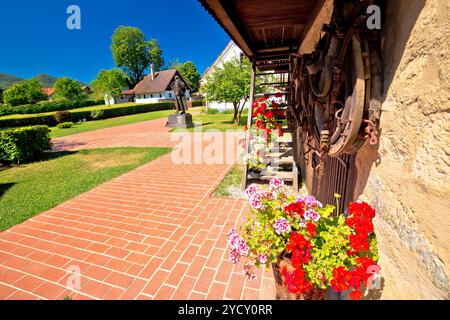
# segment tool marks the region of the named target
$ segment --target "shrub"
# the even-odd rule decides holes
[[[47,99],[47,96],[42,92],[41,87],[36,79],[32,79],[13,84],[11,87],[4,91],[3,95],[5,104],[13,106],[29,103],[34,103],[38,101],[45,100]]]
[[[63,123],[59,123],[57,126],[57,128],[62,129],[66,129],[70,128],[75,124],[72,122],[65,122]]]
[[[55,119],[57,123],[71,122],[72,118],[72,113],[71,113],[68,111],[57,111],[55,115]]]
[[[49,134],[51,132],[47,126],[34,126],[32,127],[26,127],[14,129],[8,129],[0,131],[0,162],[6,163],[17,162],[15,163],[34,161],[46,150],[50,150],[52,146]]]
[[[138,104],[130,106],[121,106],[119,105],[111,107],[103,107],[97,110],[103,110],[103,119],[113,118],[123,116],[148,112],[165,110],[169,110],[173,108],[174,104],[173,102],[160,102],[162,103],[142,104]],[[55,126],[59,123],[55,120],[55,115],[31,115],[26,117],[20,116],[16,117],[10,116],[4,118],[0,118],[0,127],[17,127],[35,125],[42,125]],[[71,111],[72,119],[67,121],[78,122],[84,120],[82,119],[92,120],[92,110],[87,109],[79,111],[75,110]],[[66,120],[61,122],[67,122]]]
[[[67,78],[60,78],[56,81],[54,85],[56,96],[60,98],[65,99],[69,101],[81,101],[86,99],[86,93],[82,89],[79,83],[76,81],[66,77]]]
[[[56,120],[54,115],[31,115],[27,117],[9,117],[4,119],[0,119],[0,128],[11,127],[15,127],[32,126],[39,125],[56,126],[57,124]]]
[[[226,109],[221,112],[223,114],[234,114],[235,110],[234,112],[234,109]]]
[[[217,114],[220,112],[216,109],[212,108],[208,108],[206,111],[206,114],[213,115]]]
[[[0,108],[0,116],[8,115],[13,114],[33,114],[66,110],[69,110],[87,107],[95,106],[104,105],[104,100],[90,100],[88,101],[42,101],[35,104],[29,104],[21,105],[14,107],[9,107],[7,106]]]
[[[90,115],[93,120],[95,120],[104,119],[105,115],[105,114],[104,110],[93,110],[92,112],[91,110],[91,115]]]
[[[206,103],[202,100],[194,100],[190,101],[192,102],[192,107],[197,107],[206,105],[204,104]]]

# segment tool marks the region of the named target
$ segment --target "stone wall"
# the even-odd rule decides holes
[[[449,4],[448,0],[400,0],[389,1],[385,9],[383,52],[384,74],[384,86],[380,145],[376,147],[365,146],[357,158],[358,175],[357,186],[357,195],[375,206],[379,214],[376,222],[380,245],[380,261],[385,282],[381,299],[449,299],[450,255],[450,113]]]

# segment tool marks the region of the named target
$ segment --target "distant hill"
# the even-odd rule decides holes
[[[26,80],[26,79],[21,78],[11,75],[4,73],[0,73],[0,88],[4,90],[8,88],[14,84],[18,82]],[[40,74],[36,76],[33,78],[37,79],[40,84],[43,88],[52,88],[57,80],[58,80],[58,78],[50,75],[44,74]],[[83,83],[78,81],[81,85],[86,85]]]
[[[45,88],[52,88],[58,79],[59,78],[48,75],[44,74],[40,74],[36,76],[35,75],[34,79],[37,79],[42,87]]]
[[[0,73],[0,88],[4,90],[12,85],[17,82],[23,81],[24,79],[11,75],[3,73]]]

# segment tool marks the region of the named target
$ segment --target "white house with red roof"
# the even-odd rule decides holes
[[[179,76],[186,85],[186,98],[190,98],[190,93],[192,90],[189,85],[181,75],[178,70],[167,70],[156,72],[152,71],[149,75],[145,76],[143,80],[137,84],[134,90],[134,94],[136,103],[154,103],[166,101],[173,101],[175,97],[174,93],[171,87],[174,81],[175,76]]]
[[[186,98],[190,98],[190,93],[192,90],[189,85],[177,69],[155,72],[151,67],[151,73],[144,77],[144,79],[136,85],[134,89],[122,91],[121,95],[109,100],[109,105],[133,102],[140,103],[155,103],[167,101],[175,101],[175,96],[171,87],[174,81],[175,76],[179,76],[186,85]]]

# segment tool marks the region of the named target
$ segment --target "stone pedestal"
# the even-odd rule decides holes
[[[194,126],[193,121],[192,115],[188,113],[186,114],[174,114],[169,116],[169,121],[168,126],[172,128],[190,128]]]

